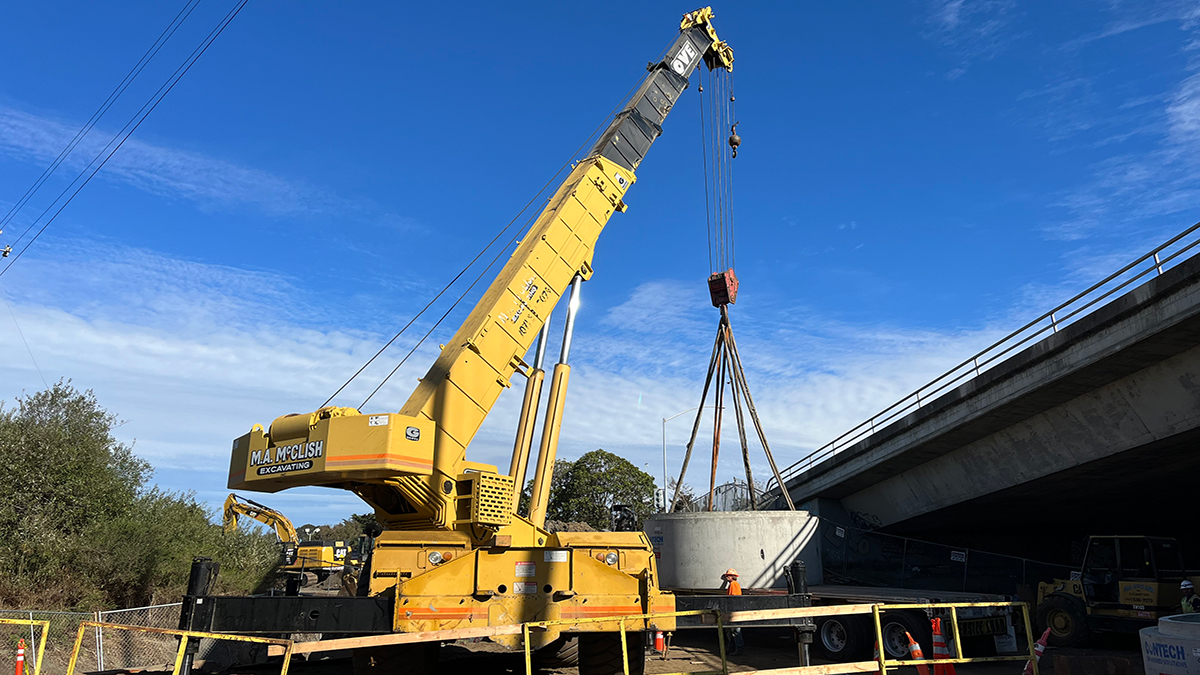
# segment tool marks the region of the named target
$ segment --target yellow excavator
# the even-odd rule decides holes
[[[529,621],[604,618],[675,610],[674,596],[660,588],[653,549],[642,532],[548,532],[545,522],[570,369],[568,361],[581,284],[592,276],[594,246],[612,214],[627,210],[623,198],[636,180],[635,173],[697,67],[733,69],[733,50],[716,35],[711,7],[684,14],[677,35],[660,60],[647,65],[648,74],[587,155],[573,167],[505,265],[399,412],[364,413],[354,408],[331,406],[307,413],[285,415],[232,441],[229,489],[273,492],[297,486],[325,486],[350,490],[372,506],[379,525],[358,586],[358,595],[391,600],[393,632],[412,632],[518,624]],[[509,470],[467,460],[465,451],[498,398],[518,375],[524,377],[524,398]],[[559,642],[564,632],[577,635],[582,675],[622,672],[618,621],[562,624],[528,634],[533,649]],[[528,514],[518,514],[519,495],[526,478],[543,382],[551,312],[569,291],[561,350],[551,377]],[[358,673],[432,669],[437,642],[356,650],[355,662]],[[627,621],[631,673],[642,671],[642,629],[675,630],[674,617]],[[522,644],[519,634],[492,638],[514,649]],[[598,53],[588,58],[603,65],[613,58]],[[538,345],[531,363],[524,360],[536,337]]]
[[[332,574],[343,572],[348,562],[352,567],[359,562],[350,554],[350,550],[345,541],[301,540],[290,519],[280,512],[259,503],[231,493],[224,502],[223,515],[223,527],[226,532],[234,532],[238,527],[238,516],[245,516],[262,523],[273,529],[282,546],[281,573],[298,575],[302,586],[313,581],[322,582]]]

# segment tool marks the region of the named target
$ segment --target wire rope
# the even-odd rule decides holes
[[[203,0],[188,0],[167,26],[103,102],[58,155],[18,200],[13,205],[0,221],[0,229],[10,223],[42,186],[54,173],[66,158],[87,135],[100,119],[132,83]],[[32,224],[11,244],[16,246],[28,233],[32,228]]]
[[[640,83],[634,84],[588,136],[525,205],[495,237],[461,270],[411,319],[382,347],[332,394],[324,402],[321,407],[325,407],[405,332],[419,318],[466,273],[554,182],[575,160],[583,150],[604,128],[609,121],[629,98]],[[397,365],[372,392],[360,406],[365,405],[429,336],[445,318],[445,313],[435,324],[400,361]],[[451,310],[460,303],[466,292],[452,305]],[[468,289],[473,288],[478,279]],[[660,54],[659,61],[663,60]]]
[[[20,259],[79,193],[103,167],[158,106],[239,13],[249,0],[242,0],[226,15],[184,62],[151,97],[133,117],[40,215],[34,220],[34,224],[48,213],[54,206],[70,189],[95,163],[95,167],[55,212],[42,226],[37,233],[0,272],[1,277]]]

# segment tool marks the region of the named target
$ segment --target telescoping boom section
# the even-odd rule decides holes
[[[310,413],[281,416],[265,428],[257,426],[233,442],[229,488],[270,492],[297,486],[327,486],[351,490],[371,505],[382,528],[358,587],[359,595],[390,595],[396,599],[395,631],[418,631],[520,622],[543,618],[603,616],[673,610],[674,597],[659,590],[652,549],[642,532],[550,533],[542,527],[569,367],[566,362],[580,282],[591,278],[595,244],[612,214],[625,209],[624,197],[637,178],[635,174],[697,66],[733,69],[733,51],[716,36],[709,7],[684,15],[678,36],[589,152],[558,188],[501,270],[398,413],[364,413],[347,407],[325,407]],[[525,376],[526,395],[510,468],[505,474],[493,466],[467,461],[465,451],[495,402],[518,374]],[[518,515],[516,494],[524,482],[543,373],[541,363],[551,311],[568,291],[572,295],[558,364],[554,367],[534,482],[534,503],[526,516]],[[587,623],[565,630],[618,631],[617,623]],[[540,333],[543,343],[534,364],[523,360]],[[556,628],[530,638],[542,645],[557,638]],[[672,630],[673,618],[659,627]]]

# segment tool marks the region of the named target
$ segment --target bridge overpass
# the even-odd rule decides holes
[[[890,533],[980,549],[1052,560],[1068,560],[1071,542],[1089,534],[1156,534],[1180,537],[1192,566],[1200,564],[1199,522],[1200,484],[1200,256],[1188,257],[1200,240],[1196,225],[1076,297],[975,356],[784,471],[784,482],[796,504],[830,519],[877,528]]]

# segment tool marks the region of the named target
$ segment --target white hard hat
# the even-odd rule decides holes
[[[1192,581],[1186,579],[1181,582],[1180,586],[1181,590],[1193,589],[1194,585]]]

